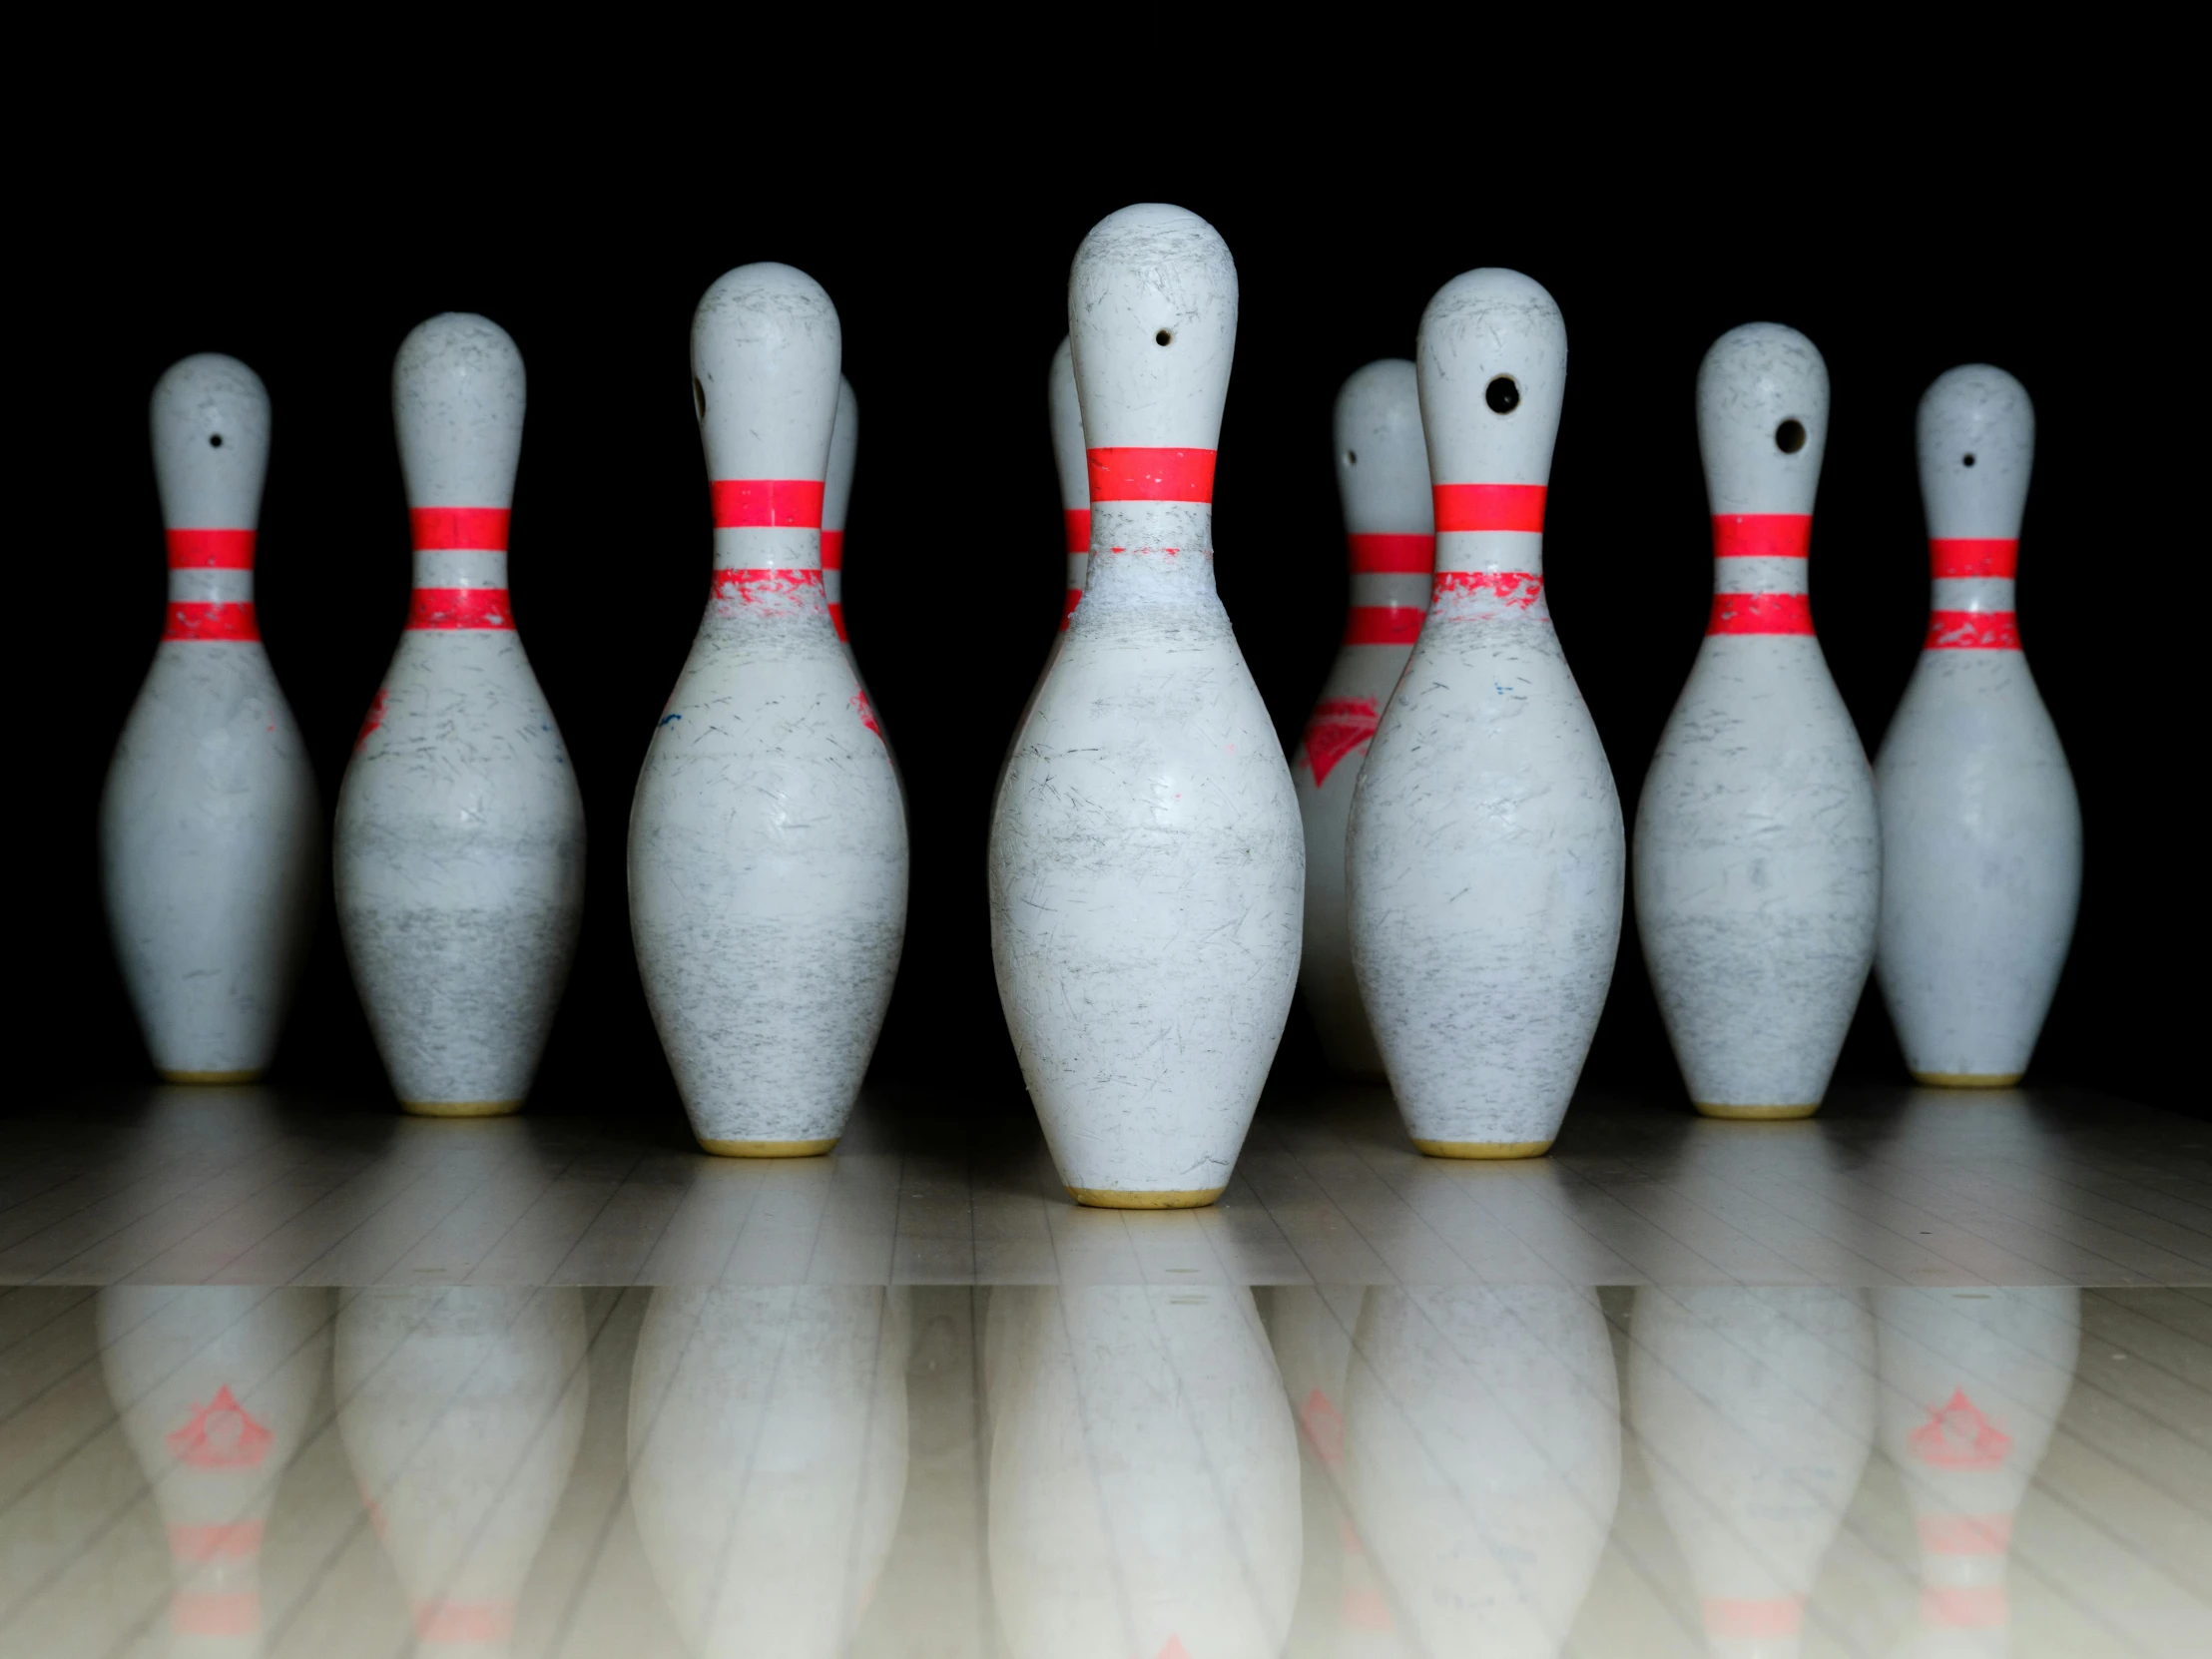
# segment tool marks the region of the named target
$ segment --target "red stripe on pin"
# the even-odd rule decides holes
[[[1124,501],[1166,501],[1212,503],[1217,453],[1213,449],[1133,447],[1106,447],[1087,449],[1089,492],[1092,503]]]
[[[1935,578],[2016,577],[2017,540],[1990,538],[1935,538],[1930,541],[1932,573]]]
[[[715,528],[821,528],[826,485],[821,480],[784,480],[734,479],[711,483]]]
[[[2000,1584],[1924,1589],[1922,1599],[1922,1621],[1924,1626],[1940,1629],[1992,1629],[2009,1625],[2008,1601],[2004,1584]]]
[[[1921,1549],[1933,1554],[1957,1555],[1996,1555],[2008,1550],[2013,1516],[1999,1512],[1986,1514],[1925,1514],[1917,1518],[1916,1526]]]
[[[1713,600],[1707,635],[1811,635],[1815,632],[1810,611],[1809,596],[1800,594],[1744,593],[1717,593]]]
[[[513,631],[514,627],[507,588],[417,588],[412,591],[407,629],[436,631],[459,630]]]
[[[1418,606],[1353,606],[1349,611],[1343,645],[1410,646],[1416,643],[1424,614]]]
[[[1810,514],[1738,514],[1711,517],[1715,558],[1744,557],[1808,558],[1812,520]]]
[[[218,1637],[242,1637],[254,1635],[260,1628],[260,1601],[257,1593],[246,1591],[214,1592],[186,1592],[174,1594],[171,1606],[171,1628],[176,1634]]]
[[[263,1525],[258,1519],[226,1523],[174,1524],[168,1528],[171,1557],[180,1562],[200,1563],[249,1559],[258,1554],[263,1542]]]
[[[1432,485],[1435,527],[1438,533],[1501,531],[1536,533],[1542,532],[1547,491],[1544,485],[1476,484]]]
[[[841,556],[844,531],[825,529],[821,532],[822,544],[822,568],[826,571],[841,571]]]
[[[220,602],[188,601],[170,603],[163,637],[164,641],[214,641],[251,642],[261,640],[254,602]]]
[[[1432,602],[1450,595],[1489,595],[1495,602],[1524,610],[1530,609],[1541,595],[1543,580],[1542,576],[1526,571],[1437,571],[1432,582]]]
[[[1069,553],[1088,553],[1090,545],[1090,509],[1064,509],[1065,550]]]
[[[717,599],[736,598],[742,603],[754,603],[824,586],[822,571],[810,568],[718,568],[712,572],[712,596]]]
[[[1065,593],[1063,613],[1059,626],[1064,631],[1069,625],[1071,618],[1081,599],[1083,589],[1071,587]]]
[[[170,569],[253,569],[257,532],[250,529],[171,529],[166,532],[168,563]]]
[[[1350,534],[1348,540],[1352,573],[1358,574],[1430,574],[1434,562],[1434,536],[1418,534]]]
[[[835,636],[840,642],[847,641],[847,635],[843,615],[843,607],[841,602],[830,602],[828,607]]]
[[[1978,612],[1954,610],[1931,611],[1929,629],[1923,648],[1934,650],[1978,650],[2017,651],[2021,649],[2014,611]]]
[[[504,552],[508,549],[510,509],[500,508],[442,506],[410,508],[410,527],[414,551],[473,551]]]

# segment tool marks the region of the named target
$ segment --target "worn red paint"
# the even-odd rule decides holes
[[[467,551],[506,552],[509,539],[510,509],[505,508],[440,506],[410,508],[410,527],[414,551]]]
[[[1541,597],[1543,579],[1540,573],[1478,570],[1474,571],[1440,571],[1435,574],[1432,585],[1432,607],[1451,597],[1487,597],[1497,604],[1526,611]]]
[[[272,1431],[251,1416],[238,1401],[228,1384],[222,1384],[208,1403],[194,1405],[186,1423],[166,1436],[167,1450],[184,1466],[199,1469],[257,1467],[273,1438]]]
[[[1377,645],[1409,646],[1416,643],[1424,612],[1417,606],[1353,606],[1348,613],[1343,645]]]
[[[1349,755],[1371,742],[1379,726],[1380,710],[1374,698],[1326,699],[1318,703],[1305,729],[1303,744],[1305,757],[1318,789],[1325,784],[1330,773]]]
[[[881,730],[873,715],[869,699],[864,690],[860,690],[849,700],[851,705],[856,711],[863,726],[881,740],[882,735]]]
[[[773,568],[718,568],[712,572],[712,597],[719,600],[735,599],[744,604],[755,604],[804,597],[808,590],[823,590],[823,574],[819,569],[777,567]]]
[[[716,529],[777,527],[821,529],[826,485],[820,480],[781,480],[735,479],[712,481],[711,488]]]
[[[1908,1436],[1917,1456],[1930,1466],[1943,1469],[1980,1472],[1998,1468],[2011,1448],[2011,1437],[1987,1418],[1959,1386],[1943,1404],[1930,1408],[1928,1419]]]
[[[1545,485],[1460,483],[1431,486],[1435,527],[1438,534],[1495,531],[1541,533],[1548,491]]]
[[[1811,635],[1815,633],[1807,594],[1742,593],[1718,593],[1714,596],[1707,635]]]
[[[386,708],[388,693],[387,688],[379,688],[373,698],[355,742],[354,749],[357,754],[362,749],[371,734],[380,728]]]
[[[1076,587],[1068,587],[1065,592],[1063,611],[1059,626],[1063,631],[1068,627],[1074,613],[1080,602],[1084,590]]]
[[[166,532],[168,563],[170,569],[253,569],[256,550],[257,532],[251,529],[171,529]]]
[[[214,641],[251,642],[261,640],[254,602],[173,601],[169,604],[163,637],[164,641]]]
[[[1167,501],[1211,503],[1214,486],[1217,452],[1211,449],[1124,446],[1087,449],[1089,493],[1092,504],[1121,501]]]
[[[1978,650],[2017,651],[2021,649],[2014,611],[1982,612],[1950,610],[1931,611],[1929,629],[1923,647],[1936,650]]]
[[[507,588],[437,588],[417,587],[412,592],[406,628],[411,631],[438,631],[471,630],[511,631],[515,628]]]
[[[1808,558],[1812,521],[1810,514],[1737,514],[1712,516],[1714,556],[1718,558],[1745,557]]]

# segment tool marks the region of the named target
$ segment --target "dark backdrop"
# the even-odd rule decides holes
[[[702,612],[710,551],[708,497],[687,379],[689,311],[717,274],[753,259],[783,259],[818,276],[837,303],[863,420],[846,555],[849,634],[904,768],[915,839],[907,947],[874,1073],[953,1112],[1021,1098],[991,976],[983,884],[984,814],[996,766],[1060,612],[1061,524],[1045,419],[1045,365],[1063,331],[1067,262],[1088,226],[1127,201],[1170,198],[1210,218],[1238,259],[1244,302],[1218,472],[1219,588],[1288,752],[1336,649],[1346,595],[1342,533],[1329,462],[1330,405],[1344,376],[1373,357],[1407,354],[1427,295],[1461,269],[1503,263],[1544,281],[1565,310],[1572,362],[1547,519],[1548,596],[1632,817],[1647,760],[1700,640],[1710,595],[1709,541],[1691,398],[1700,354],[1729,325],[1772,318],[1808,331],[1831,365],[1834,415],[1812,551],[1816,618],[1831,667],[1872,753],[1916,661],[1928,597],[1912,423],[1922,388],[1950,364],[1987,359],[2021,376],[2040,418],[2020,588],[2023,637],[2085,804],[2088,859],[2080,926],[2035,1073],[2189,1108],[2179,1064],[2183,843],[2180,754],[2201,748],[2171,637],[2131,594],[2185,549],[2141,514],[2135,475],[2195,430],[2160,405],[2166,363],[2124,350],[2127,314],[2156,315],[2168,292],[2168,253],[2108,218],[2085,261],[2086,186],[1993,199],[1971,182],[1919,177],[1864,191],[1811,182],[1787,197],[1702,183],[1463,200],[1242,168],[1087,173],[1078,187],[973,197],[869,187],[837,198],[718,198],[712,176],[517,197],[495,220],[441,225],[394,201],[225,203],[237,223],[212,242],[189,188],[53,212],[25,334],[16,491],[33,520],[14,567],[30,669],[13,702],[19,822],[31,829],[16,933],[33,1100],[149,1074],[103,931],[94,834],[103,769],[161,629],[165,573],[146,429],[146,395],[167,363],[197,349],[236,353],[273,393],[276,441],[260,541],[259,607],[270,654],[310,743],[326,807],[405,614],[410,558],[387,399],[391,354],[412,324],[440,309],[482,310],[515,336],[528,363],[530,408],[512,530],[519,626],[583,780],[591,838],[585,934],[538,1090],[541,1106],[681,1124],[634,970],[623,894],[626,817],[641,756]],[[310,968],[277,1063],[279,1079],[380,1099],[383,1086],[325,902]],[[1631,921],[1588,1077],[1680,1098]],[[1840,1075],[1903,1080],[1896,1044],[1871,983]],[[1277,1078],[1317,1060],[1303,1010],[1294,1012]]]

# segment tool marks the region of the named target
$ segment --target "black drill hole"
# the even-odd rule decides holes
[[[1358,458],[1357,452],[1348,450],[1346,453],[1346,460],[1349,465],[1357,465]]]
[[[1165,347],[1171,343],[1172,335],[1170,330],[1163,328],[1156,333],[1155,339],[1158,345]]]
[[[1491,410],[1502,415],[1514,411],[1520,400],[1520,395],[1516,382],[1511,376],[1501,374],[1493,378],[1488,384],[1485,394],[1485,401]]]
[[[1963,465],[1970,468],[1975,465],[1975,455],[1969,452],[1963,455],[1962,460]]]
[[[1778,449],[1787,454],[1797,453],[1804,447],[1806,440],[1806,431],[1803,423],[1793,417],[1783,421],[1776,430],[1775,439]]]
[[[220,448],[223,443],[223,436],[219,433],[210,435],[209,442],[212,447]]]
[[[695,402],[699,418],[703,420],[705,412],[705,397],[703,383],[696,375],[694,380]]]

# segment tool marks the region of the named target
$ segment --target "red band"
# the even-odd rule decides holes
[[[1932,573],[1935,578],[2016,577],[2017,539],[1976,538],[1936,538],[1930,541]]]
[[[842,571],[842,546],[844,534],[842,530],[824,529],[821,533],[822,547],[822,570],[827,571]]]
[[[1767,1598],[1703,1598],[1701,1609],[1705,1628],[1712,1636],[1745,1640],[1778,1639],[1795,1635],[1802,1629],[1805,1599],[1802,1595]]]
[[[1738,514],[1712,516],[1714,552],[1716,558],[1741,557],[1808,558],[1812,519],[1810,514]]]
[[[1921,1615],[1924,1626],[1942,1629],[1992,1629],[2009,1625],[2009,1612],[2005,1585],[1999,1584],[1923,1589]]]
[[[718,568],[712,572],[712,598],[734,599],[750,604],[803,592],[809,589],[822,590],[823,572],[809,568]]]
[[[731,479],[711,483],[715,528],[821,528],[826,484],[819,480],[783,480]]]
[[[1106,447],[1087,450],[1090,502],[1166,501],[1212,503],[1217,451],[1210,449],[1134,447]]]
[[[514,627],[507,588],[417,588],[412,591],[407,630],[481,630],[512,631]]]
[[[1352,606],[1349,611],[1343,645],[1411,646],[1416,642],[1424,615],[1423,609],[1415,606]]]
[[[831,601],[828,606],[833,630],[837,639],[842,643],[848,639],[843,616],[843,607],[841,602]]]
[[[260,1597],[252,1591],[179,1592],[173,1596],[171,1607],[172,1630],[177,1634],[222,1637],[251,1636],[260,1630]]]
[[[1916,1522],[1920,1547],[1928,1553],[1949,1555],[1992,1555],[2004,1553],[2010,1545],[2012,1515],[2000,1512],[1985,1514],[1923,1514]]]
[[[1947,649],[2017,651],[2021,649],[2014,611],[1978,612],[1955,610],[1931,611],[1929,630],[1924,645],[1924,649],[1940,650]]]
[[[1527,610],[1540,598],[1543,584],[1542,575],[1528,572],[1482,570],[1478,571],[1440,571],[1435,574],[1432,584],[1432,603],[1451,595],[1486,595],[1499,604]]]
[[[1087,554],[1090,546],[1090,511],[1087,507],[1078,509],[1064,509],[1065,551],[1072,554]]]
[[[1069,586],[1065,593],[1063,612],[1059,625],[1060,629],[1064,630],[1068,627],[1073,614],[1081,600],[1083,589]]]
[[[508,550],[510,510],[503,508],[438,506],[411,508],[409,517],[414,551],[470,551],[503,552]]]
[[[1541,485],[1479,484],[1449,484],[1432,486],[1435,527],[1438,533],[1497,531],[1541,533],[1548,487]]]
[[[1347,537],[1353,574],[1430,574],[1434,563],[1434,536],[1419,534],[1352,534]]]
[[[1718,593],[1714,596],[1707,635],[1814,635],[1808,594]]]
[[[170,602],[163,640],[250,642],[261,640],[254,602]]]
[[[257,532],[249,529],[169,529],[166,534],[169,569],[253,569]]]
[[[249,1559],[258,1554],[263,1542],[263,1524],[256,1519],[228,1523],[174,1524],[168,1528],[171,1557],[178,1562],[200,1563]]]

